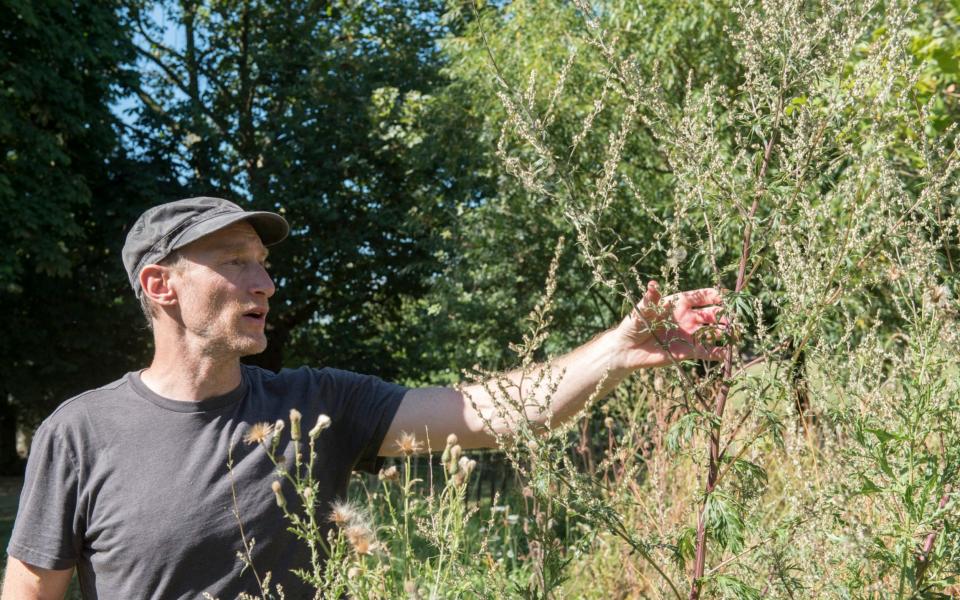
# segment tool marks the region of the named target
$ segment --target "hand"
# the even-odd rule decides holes
[[[730,321],[722,315],[722,297],[719,289],[707,288],[677,293],[662,299],[658,285],[655,281],[650,281],[642,301],[621,323],[615,331],[623,368],[630,370],[666,366],[678,361],[691,359],[722,360],[725,350],[722,346],[713,346],[710,341],[717,338],[718,330],[726,328]]]

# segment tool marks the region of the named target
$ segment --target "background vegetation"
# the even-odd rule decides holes
[[[151,348],[118,258],[127,227],[146,205],[208,193],[285,213],[296,231],[271,261],[277,284],[268,352],[251,360],[267,367],[329,364],[416,385],[459,382],[466,367],[489,372],[563,352],[619,320],[649,277],[671,290],[716,285],[731,290],[726,307],[734,323],[726,362],[643,372],[573,423],[541,437],[523,430],[495,457],[480,457],[470,484],[447,459],[427,485],[411,483],[427,467],[408,462],[361,494],[372,538],[338,537],[341,550],[314,583],[364,596],[705,597],[947,597],[958,594],[960,437],[957,340],[958,181],[955,121],[960,110],[960,6],[955,2],[534,2],[269,2],[18,2],[1,2],[0,197],[9,225],[0,236],[0,293],[11,315],[0,332],[0,466],[10,474],[23,467],[12,446],[17,428],[28,430],[65,398],[142,365]],[[510,464],[506,495],[470,494],[496,460]],[[380,552],[356,552],[360,539],[378,543]],[[531,329],[535,334],[514,353],[510,345]]]

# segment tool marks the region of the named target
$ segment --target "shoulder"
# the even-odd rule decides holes
[[[407,387],[387,382],[376,376],[327,367],[319,368],[304,366],[297,368],[285,368],[276,373],[259,367],[244,365],[246,379],[254,396],[263,394],[285,396],[292,395],[297,396],[305,394],[311,397],[339,398],[344,399],[367,394],[378,395],[386,393],[394,394],[406,392]]]
[[[42,448],[48,453],[58,448],[68,453],[72,461],[76,464],[86,450],[91,448],[99,437],[96,432],[102,428],[102,423],[111,419],[120,403],[129,393],[129,385],[126,376],[98,388],[86,391],[70,398],[62,403],[48,416],[43,420],[34,432],[30,454],[43,453]]]
[[[246,377],[251,384],[274,385],[295,385],[304,383],[317,384],[325,384],[343,382],[356,382],[366,380],[381,380],[377,377],[329,367],[311,367],[306,365],[295,368],[284,368],[277,373],[257,366],[249,365],[243,365]]]
[[[276,388],[297,387],[311,382],[316,379],[317,370],[307,367],[301,367],[297,369],[284,368],[280,371],[276,372],[254,365],[243,365],[244,377],[249,385],[254,389],[261,388],[271,389]]]
[[[41,427],[54,428],[84,420],[90,415],[91,411],[108,410],[110,406],[116,403],[119,398],[130,392],[128,379],[127,375],[98,388],[83,392],[64,401],[42,422]]]

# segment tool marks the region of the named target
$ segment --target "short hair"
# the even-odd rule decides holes
[[[157,309],[155,305],[149,298],[143,290],[138,298],[148,329],[153,330],[153,319],[157,314]],[[174,269],[182,269],[185,260],[182,254],[178,250],[174,250],[160,261],[154,264]]]

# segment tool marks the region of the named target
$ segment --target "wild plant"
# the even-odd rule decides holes
[[[728,31],[741,70],[735,82],[691,76],[679,97],[662,86],[659,66],[636,62],[612,13],[580,0],[573,2],[583,21],[576,52],[602,64],[598,95],[574,136],[558,125],[557,111],[577,55],[562,63],[546,92],[535,71],[517,86],[489,52],[506,117],[497,149],[503,165],[536,200],[561,206],[596,283],[635,307],[649,275],[676,289],[704,276],[727,291],[725,306],[732,325],[725,334],[726,356],[719,364],[676,364],[648,406],[670,406],[662,434],[679,467],[699,472],[700,490],[679,499],[693,520],[646,545],[660,590],[672,597],[792,597],[812,593],[851,596],[941,594],[956,582],[956,388],[951,382],[958,363],[950,330],[956,319],[954,250],[958,236],[956,125],[937,130],[917,90],[917,69],[907,47],[915,9],[910,3],[767,1],[734,6],[737,26]],[[626,149],[638,137],[649,143],[672,188],[672,202],[664,208],[645,197],[645,184]],[[586,480],[552,502],[580,506],[615,533],[624,515],[594,481]],[[864,555],[828,552],[832,540],[852,536],[851,506],[865,504],[883,528],[870,530]],[[630,203],[657,225],[647,239],[623,239],[609,216],[614,205]],[[575,470],[561,460],[541,461],[531,480],[568,482]],[[578,157],[584,138],[606,135],[604,156]],[[819,553],[844,568],[830,572],[800,562]],[[617,125],[603,134],[592,129],[605,110]],[[482,13],[475,13],[479,36],[486,38]],[[640,256],[643,262],[625,266],[620,256]],[[927,296],[938,298],[939,312],[929,312]],[[873,382],[860,379],[868,362]],[[508,456],[518,447],[506,439]]]
[[[320,491],[316,479],[317,439],[332,422],[323,414],[308,432],[302,432],[300,411],[291,410],[288,421],[254,424],[244,438],[247,443],[260,445],[274,466],[277,479],[270,484],[276,504],[293,532],[310,550],[309,567],[293,571],[316,591],[316,598],[350,598],[491,597],[488,592],[503,585],[493,561],[488,540],[499,529],[489,526],[486,536],[468,525],[477,508],[469,507],[465,497],[468,484],[477,462],[464,454],[454,435],[449,436],[438,466],[440,481],[433,482],[434,470],[429,464],[429,483],[420,478],[413,459],[430,451],[414,435],[405,433],[395,442],[402,462],[382,468],[373,487],[358,479],[362,494],[323,506],[316,502]],[[269,599],[285,597],[280,585],[271,586],[271,573],[258,574],[252,551],[255,542],[244,534],[243,515],[236,513],[244,549],[238,553],[238,560],[254,573],[259,589],[242,597]],[[286,458],[281,446],[285,441],[292,446],[292,462]],[[478,557],[488,559],[483,563],[476,563]],[[232,477],[232,461],[227,463]]]
[[[677,67],[640,61],[615,10],[575,0],[573,9],[582,24],[563,41],[574,48],[552,75],[507,73],[488,40],[490,10],[475,10],[474,31],[485,42],[505,116],[496,149],[503,165],[534,201],[560,208],[597,287],[629,310],[636,306],[650,277],[669,291],[709,283],[725,290],[726,328],[717,340],[727,351],[718,363],[679,362],[659,371],[638,373],[602,404],[595,395],[575,418],[560,424],[548,401],[566,374],[543,362],[558,278],[556,257],[517,354],[519,379],[477,368],[471,373],[497,405],[487,424],[520,480],[521,497],[488,508],[470,507],[463,492],[472,468],[453,439],[425,476],[414,459],[423,449],[413,436],[398,440],[404,459],[364,489],[362,509],[349,504],[365,535],[346,516],[327,538],[317,517],[288,515],[320,560],[304,576],[321,591],[365,597],[610,597],[612,589],[625,596],[659,598],[805,598],[950,597],[958,583],[958,470],[960,466],[956,255],[959,232],[956,125],[939,126],[917,85],[917,68],[908,47],[917,8],[909,3],[766,0],[735,5],[725,40],[737,62],[730,78],[689,69],[685,85],[671,86],[663,75]],[[568,80],[595,78],[596,97],[572,101]],[[626,237],[617,218],[628,213],[646,219],[643,236]],[[278,475],[291,478],[300,500],[312,485],[308,469],[295,476],[278,463]],[[631,28],[654,30],[641,11]]]

